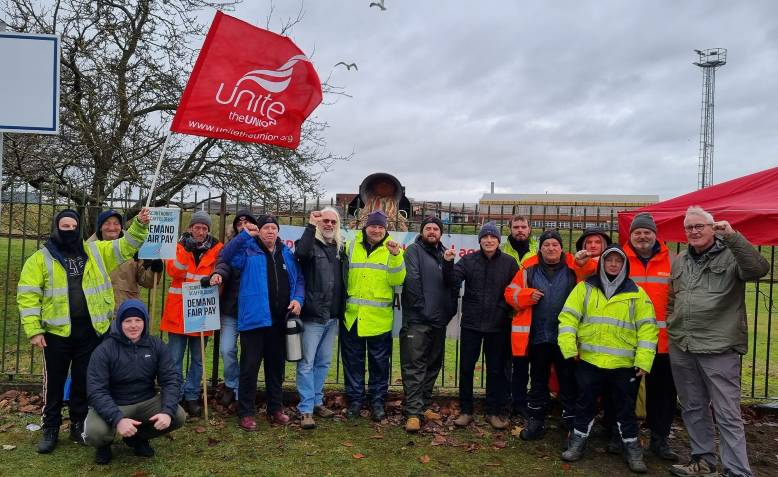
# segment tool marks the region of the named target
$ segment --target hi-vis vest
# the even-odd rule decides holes
[[[504,295],[506,301],[515,311],[512,319],[511,334],[511,350],[513,356],[526,356],[529,342],[532,318],[533,303],[531,299],[531,295],[535,288],[528,287],[528,270],[532,267],[538,265],[539,261],[537,254],[523,260],[520,269],[505,290]],[[567,267],[575,272],[569,259],[570,254],[565,254]]]
[[[202,254],[198,263],[196,265],[193,253],[186,251],[182,244],[177,244],[176,259],[166,260],[166,270],[172,281],[166,298],[164,310],[160,325],[160,330],[176,334],[184,334],[183,311],[183,283],[195,282],[199,283],[202,278],[209,277],[214,270],[218,256],[223,247],[221,242],[215,241],[213,246]],[[210,331],[202,333],[207,337],[214,333]],[[193,333],[189,336],[199,336],[199,333]]]
[[[46,332],[65,337],[70,336],[71,330],[67,275],[63,266],[49,251],[46,247],[42,247],[27,259],[23,267],[17,286],[17,301],[21,322],[28,337]],[[109,274],[125,261],[132,258],[148,234],[148,228],[135,219],[123,237],[112,241],[83,242],[87,258],[82,279],[82,287],[93,327],[98,334],[102,335],[107,331],[114,314],[114,296]]]
[[[563,356],[567,359],[579,355],[582,360],[601,368],[608,369],[635,367],[650,371],[655,356],[658,332],[652,303],[645,291],[639,287],[620,292],[608,299],[598,287],[585,281],[577,284],[566,301],[562,311],[559,316],[559,328],[558,343]]]
[[[392,237],[387,237],[382,244],[373,250],[369,257],[363,245],[363,232],[358,232],[354,238],[346,244],[346,250],[349,260],[348,287],[345,317],[345,326],[347,330],[351,329],[355,321],[358,322],[358,335],[364,337],[375,336],[391,331],[393,320],[394,287],[402,285],[406,274],[403,249],[394,257],[384,245]]]
[[[500,249],[505,253],[515,259],[521,269],[527,261],[531,258],[536,256],[538,251],[539,245],[536,237],[531,236],[529,240],[529,249],[525,254],[522,259],[519,259],[518,253],[513,247],[507,239],[500,245]]]
[[[669,288],[671,280],[671,255],[665,244],[658,240],[660,247],[659,252],[651,258],[645,267],[631,246],[627,245],[623,249],[630,263],[630,278],[648,294],[654,306],[659,333],[657,353],[665,354],[669,352],[668,345],[668,336],[666,326],[666,315],[668,302]]]

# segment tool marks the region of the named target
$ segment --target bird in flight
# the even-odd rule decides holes
[[[352,68],[353,67],[357,72],[358,70],[356,63],[352,63],[348,64],[342,61],[335,64],[334,67],[341,65],[345,66],[348,69],[346,70],[351,70]]]
[[[375,6],[379,8],[383,11],[387,10],[386,9],[386,7],[384,5],[384,0],[378,0],[378,1],[370,3],[369,7],[373,7]]]

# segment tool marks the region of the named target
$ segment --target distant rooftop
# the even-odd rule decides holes
[[[485,193],[478,202],[481,204],[560,204],[570,205],[583,204],[615,204],[624,205],[628,204],[637,205],[653,204],[659,201],[659,195],[632,195],[610,194],[522,194],[500,193]]]

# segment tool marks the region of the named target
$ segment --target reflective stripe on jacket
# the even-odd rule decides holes
[[[650,371],[655,356],[658,332],[653,306],[649,297],[643,289],[633,284],[608,299],[598,287],[586,281],[577,284],[569,296],[559,317],[559,327],[558,344],[565,359],[579,355],[582,360],[601,368],[608,369],[635,367]]]
[[[539,249],[539,245],[536,237],[531,236],[529,240],[529,248],[526,254],[520,259],[518,253],[507,239],[499,246],[502,252],[512,257],[520,267],[531,258],[536,256]]]
[[[538,255],[534,255],[528,259],[524,260],[520,269],[506,288],[504,293],[506,302],[516,310],[512,318],[511,335],[511,348],[513,356],[526,356],[529,343],[532,320],[533,303],[531,297],[536,288],[532,288],[529,278],[531,274],[540,271],[535,269],[539,264]],[[570,261],[566,259],[567,270],[575,276],[575,271],[570,265]],[[564,273],[563,269],[557,273]],[[569,257],[570,253],[564,256]]]
[[[385,246],[387,240],[393,240],[389,236],[368,255],[363,244],[363,234],[360,230],[346,246],[346,252],[349,260],[348,287],[345,317],[345,326],[349,330],[358,319],[358,335],[363,337],[379,335],[391,331],[393,319],[394,287],[403,284],[406,273],[403,249],[394,257]]]
[[[630,244],[626,246],[623,249],[630,262],[630,278],[648,294],[654,306],[659,333],[657,353],[668,354],[668,338],[666,326],[666,317],[669,289],[671,278],[671,258],[670,253],[664,242],[658,240],[659,250],[645,266]]]
[[[164,312],[160,324],[160,330],[176,334],[184,334],[183,313],[183,283],[195,282],[199,283],[202,278],[209,277],[214,269],[216,260],[224,244],[214,239],[214,245],[201,255],[199,263],[195,264],[194,255],[186,250],[182,244],[177,244],[176,259],[166,260],[166,270],[172,281],[165,302]],[[211,336],[213,332],[205,332],[205,336]],[[199,336],[199,333],[194,333],[189,336]]]
[[[154,273],[150,268],[146,268],[142,266],[143,261],[130,258],[123,263],[110,273],[111,282],[114,293],[115,305],[116,310],[125,301],[131,299],[140,299],[140,285],[151,290],[154,285]],[[87,239],[87,243],[100,240],[95,233]],[[162,276],[160,272],[157,281]]]
[[[46,332],[65,337],[70,336],[71,330],[67,274],[61,263],[51,255],[48,249],[44,246],[28,258],[23,267],[17,286],[17,301],[21,322],[28,337]],[[125,235],[117,240],[109,241],[83,242],[87,258],[82,279],[82,287],[93,327],[98,334],[102,335],[108,330],[110,321],[114,315],[114,296],[109,274],[125,261],[131,259],[148,234],[148,228],[134,220]]]

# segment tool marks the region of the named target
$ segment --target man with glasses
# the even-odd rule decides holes
[[[682,416],[690,438],[691,456],[690,463],[671,466],[670,473],[680,476],[699,476],[716,475],[716,449],[713,412],[719,432],[723,476],[753,476],[748,462],[743,424],[740,408],[741,384],[740,358],[748,349],[748,333],[745,304],[745,285],[747,281],[759,279],[769,271],[770,265],[752,245],[726,221],[714,222],[712,215],[699,207],[689,207],[683,224],[690,246],[673,261],[667,313],[667,324],[672,371],[682,408]]]

